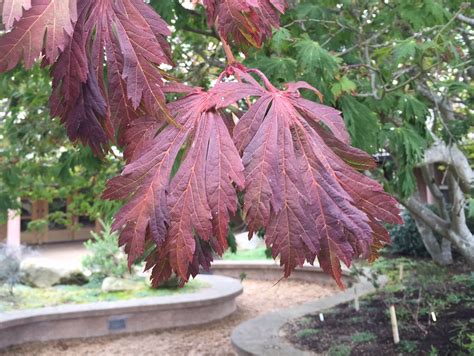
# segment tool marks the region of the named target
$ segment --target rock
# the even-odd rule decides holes
[[[75,282],[80,285],[87,283],[87,277],[80,271],[73,269],[68,269],[61,265],[49,260],[41,258],[27,258],[22,261],[20,266],[21,282],[32,287],[41,288],[48,288],[54,285],[61,284],[76,284]]]
[[[46,288],[50,287],[59,282],[62,276],[61,271],[54,266],[50,264],[45,261],[35,260],[37,259],[31,260],[27,259],[22,262],[20,266],[21,276],[21,282],[27,285],[34,287],[42,288]]]
[[[139,289],[143,287],[143,282],[136,281],[128,279],[124,279],[112,277],[108,277],[103,280],[101,288],[102,292],[113,292],[126,291],[135,290]]]

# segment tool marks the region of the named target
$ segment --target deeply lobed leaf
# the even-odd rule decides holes
[[[114,228],[120,231],[120,242],[128,253],[130,264],[147,253],[147,268],[153,268],[154,285],[158,284],[176,273],[184,283],[202,268],[208,269],[214,254],[222,255],[226,248],[229,222],[238,207],[237,190],[244,192],[244,214],[251,234],[263,228],[266,232],[265,241],[284,267],[285,278],[298,266],[318,259],[322,268],[342,286],[340,260],[349,266],[354,258],[361,256],[373,260],[389,238],[382,223],[401,223],[396,202],[379,184],[358,171],[373,168],[375,163],[366,153],[350,146],[350,137],[340,113],[336,110],[301,97],[300,90],[311,90],[322,100],[321,94],[305,82],[289,83],[285,91],[275,88],[261,72],[235,64],[227,69],[209,92],[175,83],[165,85],[160,65],[171,64],[170,48],[165,39],[170,34],[166,23],[141,0],[0,0],[3,23],[7,31],[0,39],[0,71],[10,70],[22,59],[28,68],[42,55],[44,64],[52,64],[53,89],[50,104],[52,114],[61,118],[71,139],[91,146],[98,155],[102,154],[117,134],[127,164],[121,176],[110,180],[104,198],[127,201],[116,217]],[[204,0],[210,25],[216,25],[222,39],[259,47],[279,23],[279,15],[285,11],[285,0]],[[232,105],[234,110],[243,98],[249,110],[234,117],[226,109]],[[169,104],[165,103],[165,92],[185,94],[183,98]],[[233,75],[239,82],[224,81],[221,77]],[[321,49],[313,46],[319,57],[325,57]]]
[[[322,268],[342,286],[340,260],[349,266],[355,257],[373,258],[388,239],[381,222],[400,223],[396,201],[384,192],[379,184],[356,170],[374,168],[373,159],[365,153],[349,146],[349,137],[339,111],[303,98],[298,94],[301,89],[317,90],[303,82],[289,84],[286,91],[278,90],[258,71],[236,66],[228,69],[226,74],[234,74],[243,81],[219,83],[207,93],[199,89],[189,92],[187,96],[169,105],[170,111],[183,127],[163,126],[147,118],[137,121],[129,131],[127,156],[130,162],[122,174],[109,182],[105,197],[111,199],[126,199],[127,203],[116,217],[115,228],[121,230],[121,244],[125,245],[131,263],[142,255],[150,244],[156,246],[148,259],[148,268],[152,268],[155,285],[166,279],[174,272],[185,282],[199,271],[199,266],[208,269],[213,253],[221,255],[227,247],[226,240],[230,216],[237,210],[236,188],[244,191],[244,213],[251,235],[262,228],[266,230],[265,241],[284,267],[286,278],[298,266],[318,259]],[[233,132],[234,146],[229,128],[233,122],[222,109],[250,96],[257,99],[241,117]],[[172,169],[180,152],[183,158],[176,172]],[[266,86],[260,85],[251,74],[256,71]]]
[[[142,0],[81,0],[76,5],[76,0],[31,0],[31,4],[25,0],[4,0],[3,21],[11,31],[0,37],[0,71],[11,70],[23,58],[26,67],[31,67],[44,50],[46,64],[52,64],[53,92],[50,102],[52,115],[60,117],[73,141],[79,140],[92,147],[100,156],[107,147],[110,140],[115,141],[115,132],[119,134],[119,143],[123,144],[123,134],[128,125],[139,117],[145,115],[174,121],[166,107],[163,89],[164,83],[163,76],[159,66],[163,64],[172,64],[170,48],[165,39],[170,33],[166,23]],[[26,9],[21,17],[22,8]]]
[[[280,15],[284,13],[287,5],[285,0],[203,0],[207,13],[209,26],[216,26],[220,36],[228,42],[231,38],[237,43],[245,46],[250,45],[256,47],[261,47],[263,43],[272,33],[272,28],[278,28],[280,23],[279,19]]]
[[[4,9],[1,11],[2,17],[2,22],[4,25],[6,30],[10,30],[13,26],[14,21],[18,21],[23,15],[23,10],[29,10],[32,5],[32,0],[2,0],[0,3],[0,9]]]
[[[44,48],[45,56],[48,63],[54,63],[60,51],[64,49],[73,31],[73,24],[77,18],[77,9],[76,0],[31,0],[31,3],[18,1],[6,0],[3,5],[3,21],[7,29],[12,27],[14,20],[20,18],[9,32],[1,37],[0,46],[0,72],[11,70],[23,59],[26,68],[31,68],[40,55]],[[29,9],[24,12],[23,17],[20,17],[23,6]]]
[[[273,257],[279,256],[287,277],[295,267],[300,266],[306,261],[312,263],[317,256],[322,268],[329,273],[342,285],[340,260],[349,266],[353,259],[360,256],[367,257],[376,249],[385,241],[380,222],[401,223],[396,200],[384,192],[378,183],[353,169],[349,164],[361,168],[373,167],[370,156],[349,146],[349,137],[339,113],[335,110],[306,100],[299,95],[300,88],[315,90],[305,83],[290,84],[286,91],[277,90],[263,77],[268,87],[249,111],[242,116],[236,128],[234,138],[237,146],[242,153],[246,179],[244,210],[249,226],[250,234],[262,228],[266,229],[266,242],[273,252]],[[248,74],[237,69],[241,77],[251,81]]]
[[[157,126],[150,132],[145,124],[139,128],[134,125],[132,135],[134,143],[127,155],[132,158],[122,175],[110,181],[103,197],[111,199],[127,199],[127,203],[116,217],[115,228],[121,229],[120,243],[124,245],[131,263],[144,253],[147,240],[152,240],[157,249],[149,259],[149,267],[154,266],[153,277],[156,284],[168,278],[173,270],[184,282],[188,280],[189,276],[198,272],[196,264],[206,267],[212,257],[211,250],[221,255],[226,250],[229,216],[237,211],[237,195],[234,184],[241,190],[244,184],[243,167],[229,130],[230,119],[219,109],[235,99],[236,92],[232,89],[235,83],[218,85],[219,91],[207,93],[197,90],[180,100],[169,104],[170,111],[182,127],[167,126],[155,137]],[[172,177],[172,169],[181,150],[185,152],[177,173]]]

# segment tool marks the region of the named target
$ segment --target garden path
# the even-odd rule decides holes
[[[220,321],[207,325],[161,331],[84,340],[76,340],[27,345],[13,349],[4,356],[23,355],[47,356],[56,355],[69,355],[73,356],[88,355],[99,355],[103,356],[122,355],[235,355],[230,340],[230,334],[235,327],[244,321],[276,310],[289,307],[329,295],[338,291],[335,286],[322,285],[304,282],[287,280],[276,284],[270,281],[243,280],[244,292],[237,300],[238,308],[234,314]]]

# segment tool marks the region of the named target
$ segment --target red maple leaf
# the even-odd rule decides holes
[[[31,5],[30,7],[18,21],[14,23],[12,30],[1,37],[0,46],[0,72],[11,70],[23,59],[25,67],[30,68],[40,56],[44,47],[45,50],[45,56],[48,63],[54,63],[58,55],[64,48],[67,44],[73,31],[73,24],[77,18],[77,11],[76,0],[31,0]],[[10,12],[3,20],[7,28],[11,27],[13,23],[13,19],[18,19],[20,15],[21,7],[30,5],[25,2],[21,2],[9,0],[5,0],[3,10]]]
[[[128,132],[135,143],[127,154],[131,158],[122,175],[109,181],[104,197],[111,199],[128,199],[116,217],[115,228],[121,230],[120,243],[124,245],[131,263],[143,254],[148,235],[158,248],[150,259],[157,262],[149,262],[149,266],[155,266],[153,274],[155,283],[167,279],[172,270],[184,281],[188,280],[190,272],[196,270],[196,262],[210,261],[202,256],[212,256],[204,251],[209,248],[221,255],[226,250],[229,215],[237,210],[237,195],[234,184],[242,190],[244,183],[243,168],[238,152],[233,143],[229,126],[233,122],[220,109],[248,94],[256,91],[251,86],[238,84],[242,90],[236,93],[235,83],[225,83],[217,86],[215,90],[207,93],[197,89],[178,101],[169,104],[170,111],[183,128],[168,125],[156,136],[156,130],[149,131],[149,125],[134,124]],[[179,167],[173,176],[173,167],[181,150],[183,157]]]
[[[159,66],[163,64],[172,64],[170,48],[165,39],[170,33],[167,25],[151,7],[140,0],[82,0],[76,4],[76,0],[31,0],[31,4],[25,0],[4,0],[3,11],[8,17],[3,16],[4,24],[12,30],[0,38],[0,72],[13,69],[23,57],[26,68],[31,67],[44,50],[46,64],[52,64],[53,92],[50,103],[53,116],[59,116],[66,127],[72,141],[79,140],[91,147],[100,156],[118,131],[119,143],[123,144],[123,132],[130,123],[145,114],[157,118],[164,118],[170,122],[174,122],[166,107],[163,89],[164,83],[162,72]]]
[[[396,223],[400,221],[396,201],[383,191],[380,185],[353,168],[372,168],[374,164],[369,155],[349,146],[349,137],[337,110],[303,99],[298,92],[301,88],[317,91],[305,83],[292,83],[285,92],[278,90],[258,71],[236,66],[227,69],[226,74],[236,74],[243,82],[219,83],[207,93],[197,88],[184,98],[168,105],[182,127],[153,125],[149,118],[136,121],[125,136],[130,150],[126,153],[129,162],[122,175],[109,181],[105,197],[112,199],[126,199],[127,203],[116,217],[115,227],[121,230],[120,241],[129,253],[130,263],[142,255],[149,240],[157,246],[148,258],[148,268],[153,268],[154,283],[158,284],[175,272],[184,282],[197,273],[199,265],[207,269],[214,253],[222,254],[227,246],[226,240],[230,213],[237,210],[237,198],[234,184],[240,189],[244,188],[244,212],[251,234],[263,227],[266,231],[266,242],[285,269],[285,277],[306,261],[313,263],[317,257],[322,268],[333,276],[342,287],[340,260],[348,266],[355,257],[374,255],[386,239],[381,222]],[[240,119],[234,131],[234,147],[228,127],[232,122],[223,109],[249,96],[257,99]],[[178,169],[173,172],[179,152],[183,157]],[[264,83],[262,87],[251,74],[256,72]],[[238,155],[239,150],[242,154],[242,163]]]
[[[286,9],[286,0],[204,0],[203,2],[207,12],[209,26],[216,26],[220,36],[228,42],[232,38],[237,44],[250,45],[257,47],[261,47],[266,38],[270,37],[272,33],[272,28],[278,28],[280,23],[279,19]]]
[[[183,284],[201,268],[208,269],[214,254],[222,255],[227,247],[227,236],[230,217],[238,208],[237,190],[244,192],[244,214],[251,234],[260,229],[266,229],[265,239],[275,258],[279,256],[286,278],[298,266],[318,259],[323,270],[332,275],[342,287],[340,260],[349,266],[356,257],[376,258],[379,249],[389,241],[382,223],[401,223],[395,199],[385,193],[379,184],[359,171],[374,168],[374,160],[364,152],[350,146],[350,138],[339,111],[303,98],[299,92],[304,89],[313,91],[323,100],[318,91],[305,82],[287,84],[286,90],[276,89],[260,71],[235,64],[226,69],[214,87],[207,92],[177,83],[166,83],[160,65],[171,64],[170,48],[166,41],[169,31],[165,22],[142,0],[47,0],[0,0],[3,23],[7,32],[0,37],[0,72],[12,69],[21,59],[28,68],[43,54],[43,64],[52,64],[53,89],[50,104],[52,114],[61,118],[71,139],[89,145],[100,156],[117,135],[127,164],[121,175],[109,181],[104,197],[126,202],[115,218],[114,228],[120,231],[120,243],[128,254],[130,264],[147,253],[147,268],[153,268],[152,278],[155,285],[177,273]],[[204,0],[210,25],[216,25],[222,39],[259,47],[277,25],[287,3],[283,0]],[[166,92],[185,94],[183,98],[168,104],[164,101]],[[236,110],[244,107],[247,112],[234,115]],[[222,79],[234,75],[238,82]]]
[[[0,0],[0,10],[3,9],[2,13],[2,21],[5,26],[5,30],[9,30],[13,27],[13,23],[21,18],[23,14],[23,10],[30,10],[32,1],[30,0]]]
[[[273,257],[279,256],[287,277],[295,267],[300,266],[306,261],[312,263],[317,256],[321,267],[330,274],[342,285],[340,259],[348,266],[355,257],[369,254],[376,228],[373,222],[382,221],[393,223],[400,223],[399,213],[395,199],[385,193],[378,183],[353,169],[345,160],[349,160],[356,167],[370,167],[371,157],[348,146],[349,138],[340,115],[336,110],[304,99],[298,94],[301,88],[317,91],[305,83],[290,84],[286,91],[281,91],[272,86],[260,72],[255,71],[261,76],[266,86],[263,93],[249,111],[241,117],[234,133],[235,144],[243,154],[246,180],[244,212],[249,225],[250,234],[262,228],[266,229],[266,242],[273,252]],[[239,76],[250,83],[254,82],[247,72],[235,68]]]

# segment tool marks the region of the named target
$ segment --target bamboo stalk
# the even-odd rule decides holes
[[[390,311],[391,324],[393,337],[394,343],[397,344],[400,342],[398,326],[396,314],[395,307],[394,305],[391,305],[389,309]]]

